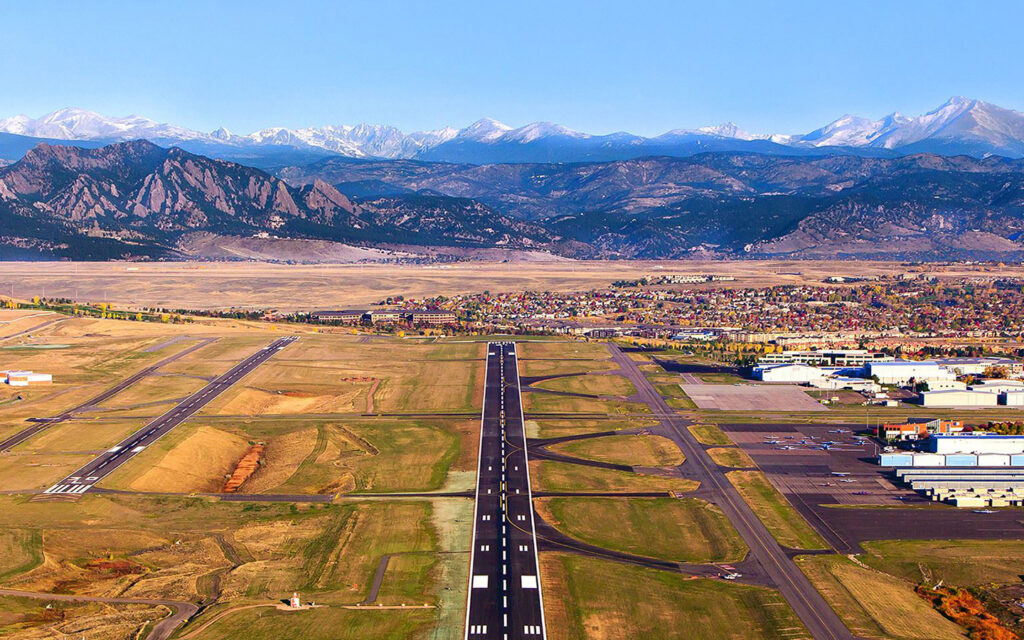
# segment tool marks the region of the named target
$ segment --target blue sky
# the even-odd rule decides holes
[[[876,118],[894,110],[913,115],[932,109],[953,95],[967,95],[1024,111],[1024,69],[1020,47],[1024,2],[642,2],[531,2],[390,2],[386,0],[343,2],[61,2],[0,0],[0,117],[22,112],[34,116],[69,105],[115,115],[134,113],[203,130],[223,125],[240,134],[268,126],[300,126],[365,122],[392,124],[406,130],[465,125],[487,115],[516,126],[543,119],[597,134],[623,130],[644,134],[732,121],[753,132],[805,132],[847,112]]]

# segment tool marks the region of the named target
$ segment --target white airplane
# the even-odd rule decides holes
[[[982,509],[978,510],[974,510],[974,513],[983,514],[992,514],[996,513],[996,511],[989,509]]]

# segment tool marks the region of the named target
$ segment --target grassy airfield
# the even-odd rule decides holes
[[[177,325],[71,318],[5,342],[2,338],[47,320],[0,310],[0,367],[52,372],[55,384],[18,390],[0,386],[0,439],[27,427],[26,419],[66,412],[141,369],[184,352],[204,338],[216,338],[96,406],[90,406],[0,455],[0,586],[24,592],[187,602],[204,608],[176,633],[175,638],[332,638],[343,628],[347,638],[462,638],[474,504],[462,494],[474,488],[486,345],[478,340],[427,341],[311,332],[311,328],[216,320]],[[570,494],[535,498],[537,513],[563,535],[610,550],[675,562],[740,562],[747,549],[720,510],[691,493],[699,484],[678,474],[685,457],[670,439],[648,432],[658,425],[628,379],[619,374],[604,344],[546,340],[521,345],[521,374],[535,390],[524,393],[527,435],[532,438],[555,438],[605,432],[615,435],[553,443],[548,451],[590,464],[531,459],[533,490]],[[777,590],[699,578],[572,553],[543,551],[540,556],[549,634],[551,638],[806,638],[806,632]],[[1024,575],[1019,546],[969,541],[877,541],[856,562],[837,556],[801,556],[800,566],[857,634],[874,638],[963,638],[963,630],[933,610],[912,588],[925,577],[996,592]],[[109,493],[90,493],[74,501],[40,500],[36,494],[167,410],[251,353],[291,330],[304,336],[100,483]],[[141,637],[170,611],[163,605],[60,602],[0,595],[0,636],[29,639],[78,634],[93,638]],[[708,415],[691,430],[722,467],[743,468],[728,475],[780,544],[804,549],[825,547],[821,539]],[[644,375],[683,412],[689,409],[675,376],[644,366]],[[251,497],[230,501],[223,487],[254,447],[261,447],[258,464],[233,492]],[[279,611],[274,604],[294,591],[325,606],[302,612]],[[659,498],[616,495],[653,491]],[[593,464],[635,467],[628,472]],[[901,622],[914,615],[918,628]]]

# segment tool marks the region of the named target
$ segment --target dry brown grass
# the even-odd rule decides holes
[[[311,454],[317,441],[317,430],[313,428],[306,428],[293,431],[269,441],[266,447],[264,460],[260,467],[238,490],[243,493],[260,493],[271,490],[287,481],[296,471],[299,464]]]
[[[440,269],[429,266],[397,265],[288,265],[240,263],[152,263],[136,265],[138,270],[128,271],[122,263],[5,263],[5,274],[18,283],[15,295],[28,298],[45,288],[48,296],[103,300],[120,304],[177,308],[234,306],[289,309],[310,307],[310,300],[331,301],[341,307],[361,306],[392,295],[423,296],[492,291],[539,290],[568,291],[607,286],[614,280],[636,278],[658,272],[690,274],[705,273],[733,275],[737,281],[712,285],[731,287],[815,283],[837,272],[852,275],[903,274],[907,269],[894,262],[808,261],[766,261],[653,261],[570,261],[547,263],[521,263],[510,269],[508,264],[483,262],[464,263]],[[989,267],[982,265],[959,265],[953,268],[926,266],[923,272],[945,277],[983,274]],[[1008,265],[999,269],[1004,274],[1024,273],[1020,266]]]
[[[239,459],[243,456],[249,445],[245,440],[238,436],[212,427],[200,426],[152,465],[140,455],[119,470],[116,474],[145,466],[144,470],[128,483],[129,488],[137,491],[160,492],[214,492],[219,490]],[[116,479],[111,476],[110,483],[116,483]]]
[[[914,592],[913,585],[878,571],[861,568],[845,558],[831,556],[803,556],[798,559],[798,564],[854,633],[862,637],[904,640],[954,640],[965,637],[963,631],[954,623],[945,618]]]

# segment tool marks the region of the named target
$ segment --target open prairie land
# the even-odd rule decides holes
[[[490,291],[569,291],[608,286],[613,280],[638,278],[662,271],[668,273],[731,275],[737,279],[724,284],[737,287],[816,282],[839,271],[848,276],[873,276],[904,273],[907,269],[898,262],[873,261],[847,262],[800,260],[796,261],[581,261],[561,260],[552,262],[522,262],[514,263],[472,262],[437,266],[352,264],[288,265],[245,263],[68,263],[56,262],[6,263],[0,282],[0,291],[24,298],[41,295],[95,301],[104,301],[118,304],[171,308],[219,308],[228,307],[294,309],[310,308],[310,301],[320,301],[315,305],[348,307],[368,304],[390,296],[418,297]],[[921,271],[927,275],[952,276],[984,275],[985,265],[936,265]],[[1016,264],[1000,267],[1000,273],[1023,274],[1024,269]]]

